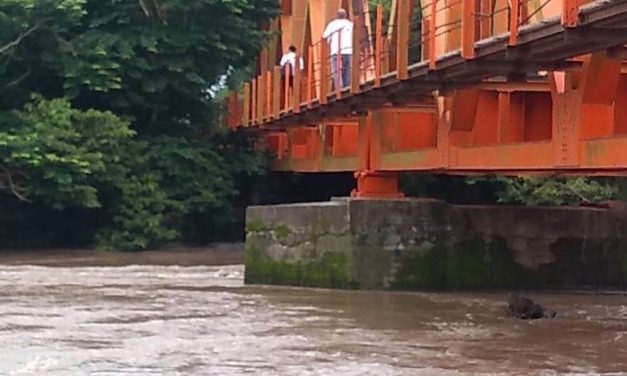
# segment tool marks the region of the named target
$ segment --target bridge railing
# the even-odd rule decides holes
[[[227,110],[226,123],[231,130],[240,127],[261,126],[297,114],[314,106],[321,106],[348,96],[379,88],[387,82],[408,80],[412,67],[427,64],[429,69],[436,69],[440,58],[450,53],[459,53],[465,59],[474,59],[476,42],[508,33],[508,45],[517,45],[520,28],[534,20],[543,10],[561,5],[561,22],[566,27],[577,26],[579,4],[587,1],[577,0],[544,0],[532,6],[531,0],[433,0],[416,9],[410,9],[408,0],[398,0],[395,16],[386,27],[381,3],[375,8],[374,27],[363,33],[364,25],[372,20],[369,9],[353,16],[353,52],[348,62],[338,55],[330,57],[328,40],[336,37],[322,38],[307,46],[303,55],[297,54],[291,76],[288,63],[282,72],[280,67],[275,66],[251,79],[229,95],[226,104]],[[348,82],[342,82],[341,72],[347,62],[351,73]],[[338,44],[342,44],[340,32]],[[305,63],[301,67],[301,57]],[[422,16],[416,17],[417,11]]]

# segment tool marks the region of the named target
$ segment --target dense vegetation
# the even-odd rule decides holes
[[[627,185],[624,179],[612,178],[605,178],[597,179],[578,177],[563,178],[547,177],[474,177],[448,176],[431,176],[419,174],[405,174],[401,180],[401,189],[408,195],[436,198],[459,204],[503,204],[540,206],[541,205],[553,206],[574,205],[595,205],[608,200],[627,200]]]
[[[252,152],[248,141],[231,135],[218,134],[218,112],[209,89],[224,80],[226,72],[242,70],[253,59],[266,36],[256,27],[277,12],[274,0],[45,0],[0,0],[0,180],[2,216],[0,226],[0,246],[65,245],[95,245],[102,248],[141,249],[176,239],[203,241],[232,234],[233,211],[246,193],[237,191],[264,173],[264,158]]]

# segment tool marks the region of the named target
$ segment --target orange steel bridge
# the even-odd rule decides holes
[[[398,197],[397,177],[399,172],[414,171],[447,174],[627,175],[627,0],[392,0],[386,10],[381,3],[371,9],[367,0],[280,0],[281,16],[262,27],[272,33],[268,44],[260,53],[255,77],[228,96],[226,124],[233,130],[256,132],[275,157],[273,169],[281,171],[314,172],[355,171],[357,180],[356,197]],[[321,39],[323,29],[341,7],[347,9],[354,24],[350,82],[345,88],[332,88],[328,42]],[[291,43],[302,53],[305,66],[294,69],[292,88],[282,76],[277,60]]]

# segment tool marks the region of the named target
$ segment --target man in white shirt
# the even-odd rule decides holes
[[[345,87],[349,84],[350,74],[350,64],[353,46],[352,47],[353,31],[353,23],[347,17],[347,12],[343,9],[338,9],[337,18],[329,23],[324,30],[323,35],[329,45],[331,64],[331,68],[334,87]],[[341,63],[341,73],[337,70]]]
[[[293,85],[293,73],[295,69],[296,55],[297,50],[295,46],[290,45],[287,52],[283,55],[280,61],[280,66],[282,74],[285,78],[289,80],[289,86],[292,87]],[[304,61],[302,57],[300,57],[299,62],[299,68],[302,72],[304,69]],[[288,67],[286,70],[286,66]]]

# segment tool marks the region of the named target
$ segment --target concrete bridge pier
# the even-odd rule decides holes
[[[420,199],[373,199],[343,198],[321,203],[259,206],[247,208],[245,283],[356,289],[481,289],[602,287],[607,288],[627,288],[627,211],[615,209],[573,208],[545,208],[490,206],[454,206],[440,201]]]

